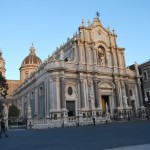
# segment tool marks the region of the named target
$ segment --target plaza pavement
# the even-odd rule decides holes
[[[8,131],[9,137],[5,139],[4,135],[0,140],[0,150],[107,150],[144,150],[150,150],[150,121],[141,121],[137,122],[130,122],[118,123],[104,124],[93,126],[84,126],[74,127],[56,128],[49,129],[33,130],[12,130]]]
[[[108,150],[150,150],[150,144],[142,144],[144,145],[140,145],[130,146],[117,148],[107,149]]]

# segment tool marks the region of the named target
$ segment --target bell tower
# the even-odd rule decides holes
[[[5,61],[2,56],[2,51],[0,49],[0,71],[3,77],[4,76],[5,78],[5,71],[6,73],[5,65]]]

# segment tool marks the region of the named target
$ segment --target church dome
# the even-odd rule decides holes
[[[22,62],[21,66],[19,70],[20,70],[20,80],[23,81],[28,77],[29,77],[32,72],[38,68],[41,63],[42,65],[42,63],[41,59],[37,56],[36,57],[35,51],[35,47],[34,49],[33,43],[30,49],[30,52],[28,56],[24,58],[24,60]]]
[[[28,65],[39,65],[43,62],[41,60],[38,56],[37,57],[35,53],[35,49],[32,43],[32,46],[31,46],[29,55],[26,57],[25,58],[22,62],[22,66],[21,64],[22,67]]]

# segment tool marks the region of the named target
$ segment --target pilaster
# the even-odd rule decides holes
[[[141,84],[140,80],[138,80],[137,85],[138,93],[139,97],[140,107],[143,107],[143,100],[142,95]]]
[[[36,118],[38,115],[38,90],[36,86],[35,88],[35,114],[34,114]]]
[[[95,101],[95,107],[98,108],[99,108],[99,104],[98,91],[98,80],[96,79],[94,79],[94,87]]]
[[[81,101],[81,109],[85,108],[85,104],[84,93],[84,79],[80,77],[79,82],[80,80],[80,91],[81,99],[80,97]]]
[[[119,81],[115,80],[115,90],[116,102],[116,106],[119,107],[120,107],[119,95],[119,91],[118,82]]]
[[[117,56],[118,68],[122,67],[121,66],[120,60],[120,56],[117,48]]]
[[[65,92],[64,79],[64,75],[61,75],[60,78],[60,105],[61,109],[65,109],[66,108],[65,103]]]

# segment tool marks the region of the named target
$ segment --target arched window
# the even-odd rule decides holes
[[[42,85],[39,89],[39,95],[43,95],[43,88]]]

